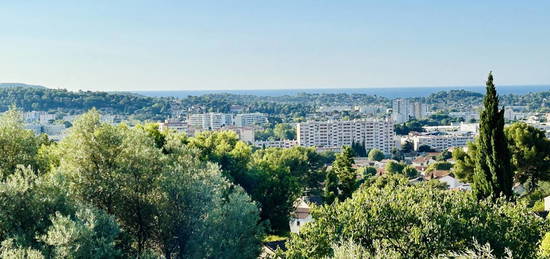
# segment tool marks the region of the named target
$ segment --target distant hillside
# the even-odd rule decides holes
[[[0,83],[0,88],[18,88],[16,87],[27,88],[43,89],[47,89],[46,87],[39,85],[33,85],[21,83]]]
[[[152,120],[157,120],[165,118],[169,115],[170,109],[170,101],[166,98],[160,98],[146,97],[137,95],[89,91],[79,91],[75,92],[62,89],[54,89],[30,87],[0,87],[0,112],[7,110],[12,104],[24,111],[51,111],[73,113],[79,113],[94,108],[104,112],[118,114],[131,115],[135,118],[141,120],[151,119]]]

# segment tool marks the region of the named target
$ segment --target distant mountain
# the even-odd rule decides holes
[[[47,87],[38,85],[33,85],[21,83],[0,83],[0,88],[15,88],[19,87],[24,88],[32,88],[43,89],[47,89]]]

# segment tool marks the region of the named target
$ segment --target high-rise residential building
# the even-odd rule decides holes
[[[235,126],[240,127],[244,127],[262,124],[267,122],[267,117],[265,114],[261,113],[242,113],[244,114],[239,114],[235,115],[234,122]]]
[[[364,120],[340,121],[309,122],[297,124],[297,138],[299,146],[314,147],[321,149],[339,150],[344,146],[350,146],[354,143],[359,143],[363,144],[367,150],[376,148],[387,154],[391,153],[392,148],[395,146],[394,138],[395,134],[394,129],[394,121],[385,119],[366,119]]]
[[[392,107],[392,119],[397,123],[402,123],[407,121],[411,119],[424,119],[427,115],[428,111],[428,107],[424,104],[419,102],[411,102],[407,99],[394,99]]]
[[[205,113],[203,114],[190,114],[188,118],[188,125],[191,127],[200,129],[205,130],[215,130],[225,126],[229,126],[233,124],[232,114],[216,113]]]

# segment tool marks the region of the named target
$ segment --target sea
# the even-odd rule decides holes
[[[394,87],[356,88],[330,88],[308,89],[286,89],[252,90],[196,90],[136,91],[132,91],[145,96],[156,97],[171,97],[184,98],[190,96],[200,96],[210,94],[226,93],[240,95],[271,96],[283,96],[287,95],[292,96],[302,93],[317,94],[362,94],[375,95],[390,98],[426,97],[433,93],[441,91],[456,90],[461,89],[474,92],[485,93],[485,86],[443,86],[441,87]],[[510,85],[506,86],[497,86],[497,91],[499,95],[504,95],[511,94],[522,95],[534,92],[550,91],[550,85],[527,85],[523,86],[517,85],[515,86]]]

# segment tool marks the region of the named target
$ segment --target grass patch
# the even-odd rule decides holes
[[[263,242],[269,242],[285,240],[289,238],[290,236],[290,232],[285,232],[287,233],[282,233],[276,234],[266,235],[264,239],[263,238]]]

